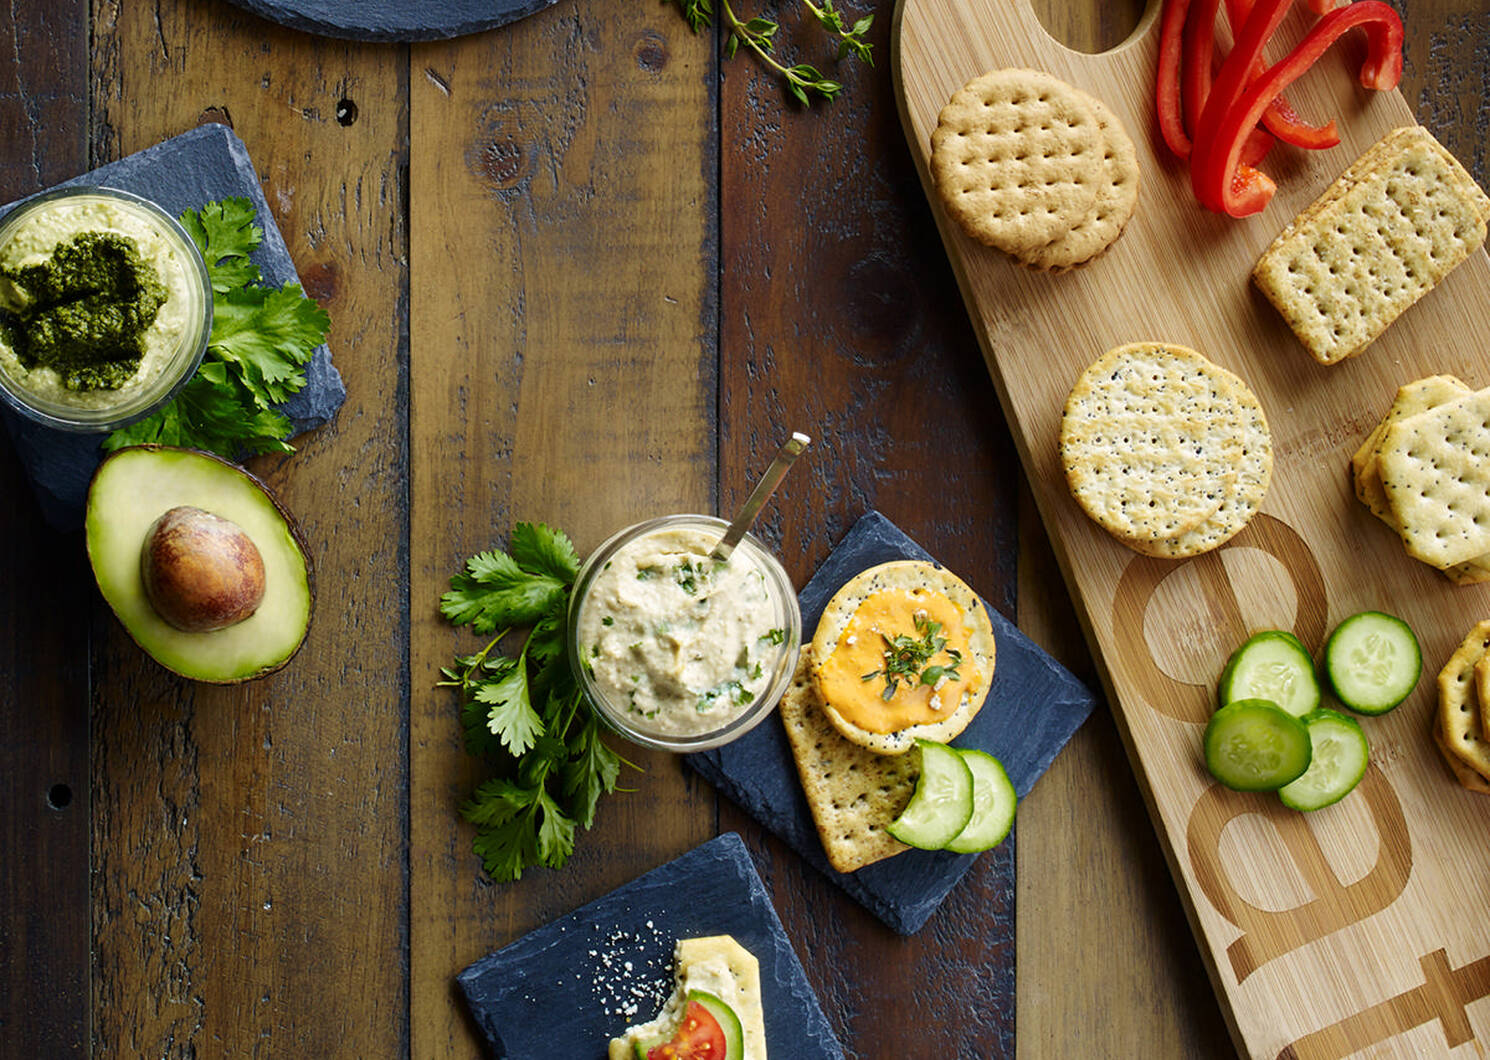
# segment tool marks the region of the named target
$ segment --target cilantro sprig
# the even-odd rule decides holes
[[[775,45],[780,26],[776,21],[758,16],[742,19],[734,11],[729,0],[719,0],[726,38],[724,48],[726,59],[733,58],[742,44],[754,54],[758,60],[781,78],[788,93],[802,105],[809,107],[814,97],[832,102],[844,87],[808,63],[784,64],[775,58]],[[836,60],[851,56],[873,66],[872,47],[865,38],[873,23],[873,15],[866,16],[848,25],[831,0],[821,0],[820,4],[807,0],[800,0],[813,18],[834,38],[837,45]],[[711,26],[714,15],[714,0],[673,0],[694,33]]]
[[[460,814],[478,829],[472,847],[495,882],[516,881],[529,866],[561,867],[573,851],[577,828],[591,828],[600,796],[616,790],[621,764],[627,764],[601,740],[601,724],[584,700],[566,663],[564,617],[580,561],[568,536],[541,524],[517,523],[512,530],[508,551],[490,550],[471,557],[441,599],[440,611],[452,623],[492,637],[478,653],[456,657],[453,667],[442,668],[439,686],[459,689],[466,750],[487,763],[492,773],[460,807]],[[515,656],[496,653],[500,643],[516,629],[529,630]]]
[[[328,315],[294,283],[277,288],[262,284],[260,271],[249,256],[262,242],[263,230],[256,223],[256,210],[248,199],[234,197],[206,204],[200,211],[186,209],[179,220],[205,257],[213,294],[213,323],[207,351],[200,368],[171,402],[146,419],[111,433],[102,444],[109,451],[136,444],[155,443],[204,449],[234,460],[246,454],[294,451],[284,439],[291,431],[291,423],[276,407],[306,385],[305,367],[315,348],[323,342],[330,324]]]
[[[881,699],[887,702],[893,698],[902,681],[909,687],[934,686],[944,679],[959,680],[958,668],[962,661],[961,653],[954,649],[946,649],[947,639],[941,635],[941,624],[919,613],[914,618],[915,630],[919,637],[899,633],[893,637],[881,634],[884,645],[883,668],[861,675],[861,680],[867,682],[881,676],[885,678],[885,686],[881,693]],[[927,664],[945,649],[950,664]]]

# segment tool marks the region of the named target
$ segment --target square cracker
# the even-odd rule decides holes
[[[778,708],[812,815],[829,862],[836,871],[847,873],[910,848],[885,832],[885,826],[901,813],[915,791],[918,755],[880,755],[845,739],[826,717],[810,674],[810,652],[804,649],[792,682]]]
[[[1382,485],[1406,548],[1412,556],[1440,569],[1490,553],[1490,389],[1471,393],[1390,425],[1384,433],[1377,459]]]
[[[1461,165],[1425,129],[1398,129],[1368,151],[1273,241],[1254,267],[1253,278],[1318,362],[1329,365],[1359,353],[1398,317],[1484,242],[1490,202]]]

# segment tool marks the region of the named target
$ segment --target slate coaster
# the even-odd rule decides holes
[[[739,739],[720,748],[685,757],[689,765],[894,930],[905,935],[916,933],[978,856],[909,850],[846,875],[831,869],[824,855],[782,725],[773,717]],[[986,750],[1002,761],[1020,798],[1026,794],[1093,709],[1096,699],[1084,685],[993,608],[988,608],[997,642],[995,672],[987,703],[953,744]],[[799,594],[805,640],[810,638],[829,599],[851,577],[870,566],[899,559],[933,560],[931,556],[879,512],[863,515]]]
[[[498,1060],[549,1057],[603,1060],[609,1039],[633,1024],[651,1020],[672,990],[672,951],[678,938],[728,934],[757,957],[760,967],[768,1053],[792,1060],[843,1060],[844,1054],[823,1013],[740,836],[728,832],[470,965],[457,978],[479,1027]]]
[[[268,286],[299,282],[297,272],[265,198],[243,142],[225,125],[207,124],[56,186],[109,186],[149,198],[173,216],[215,200],[236,196],[252,200],[264,238],[252,257]],[[80,529],[89,481],[103,454],[99,447],[103,435],[56,431],[36,424],[5,408],[0,409],[48,524],[60,530]],[[296,434],[327,423],[343,403],[346,391],[326,346],[318,346],[306,368],[307,386],[279,408],[291,421]],[[10,211],[18,202],[0,207],[0,218]]]
[[[368,41],[416,41],[452,38],[504,25],[549,6],[554,0],[231,0],[235,5],[274,22],[317,35]]]

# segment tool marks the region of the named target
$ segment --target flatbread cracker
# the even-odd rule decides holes
[[[1357,496],[1371,512],[1397,530],[1395,518],[1391,513],[1386,496],[1381,486],[1377,461],[1381,442],[1388,427],[1399,421],[1469,393],[1471,388],[1453,375],[1437,375],[1414,381],[1401,387],[1386,415],[1352,458]]]
[[[1358,354],[1402,313],[1484,243],[1490,203],[1459,162],[1424,129],[1396,129],[1359,159],[1268,247],[1253,269],[1253,279],[1315,359],[1326,366]]]
[[[1469,394],[1391,424],[1383,435],[1377,458],[1382,485],[1406,549],[1414,557],[1441,569],[1490,553],[1490,436],[1490,389]]]
[[[830,865],[838,872],[849,873],[910,848],[885,832],[885,826],[901,813],[913,795],[918,772],[917,756],[877,754],[845,739],[828,720],[810,677],[810,651],[803,649],[795,675],[778,708],[808,804]]]
[[[1474,668],[1490,649],[1490,619],[1479,623],[1472,629],[1438,675],[1439,700],[1438,721],[1445,744],[1457,760],[1483,777],[1490,778],[1490,743],[1485,740],[1481,727],[1475,693]]]

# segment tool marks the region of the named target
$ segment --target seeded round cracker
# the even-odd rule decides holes
[[[964,582],[949,571],[933,563],[903,559],[868,568],[848,581],[830,599],[816,628],[810,649],[814,686],[829,722],[849,741],[880,755],[901,755],[914,748],[917,737],[946,743],[962,732],[982,708],[993,678],[996,656],[996,645],[991,622],[981,598]],[[855,724],[837,710],[831,696],[824,693],[821,668],[831,656],[860,605],[876,593],[895,590],[937,593],[947,598],[961,612],[964,628],[968,634],[968,651],[960,666],[972,668],[979,678],[976,690],[963,698],[941,721],[913,725],[890,732],[872,732]],[[910,631],[885,631],[887,635]]]
[[[1051,271],[1064,271],[1086,263],[1102,253],[1118,239],[1133,214],[1138,200],[1140,171],[1134,144],[1116,116],[1099,100],[1088,97],[1104,135],[1102,178],[1091,210],[1067,232],[1051,242],[1016,255],[1020,262],[1032,268]]]
[[[1239,378],[1189,348],[1145,341],[1114,348],[1087,368],[1075,382],[1064,408],[1059,443],[1063,466],[1072,495],[1092,519],[1131,548],[1170,548],[1179,538],[1207,527],[1211,538],[1245,514],[1237,502],[1254,494],[1259,476],[1264,492],[1271,467],[1271,449],[1260,404]],[[1231,498],[1221,524],[1209,526]]]
[[[1033,70],[1007,69],[989,72],[965,84],[941,111],[931,139],[932,178],[947,211],[971,237],[1014,254],[1051,244],[1089,216],[1105,183],[1110,184],[1105,157],[1107,137],[1093,98],[1048,74]]]
[[[1490,743],[1485,740],[1481,727],[1474,678],[1474,668],[1490,649],[1490,619],[1479,623],[1472,629],[1438,675],[1439,704],[1437,717],[1446,744],[1455,757],[1483,777],[1490,777]]]
[[[910,848],[884,830],[903,810],[913,795],[918,772],[917,756],[878,754],[845,739],[827,718],[811,677],[811,651],[801,652],[798,667],[778,709],[811,813],[830,866],[845,874]]]
[[[1162,558],[1179,559],[1202,554],[1220,546],[1243,529],[1259,509],[1269,487],[1273,463],[1270,432],[1262,407],[1248,389],[1239,399],[1244,420],[1243,449],[1238,475],[1229,484],[1220,506],[1197,527],[1166,538],[1150,541],[1127,541],[1128,546],[1144,554]]]

